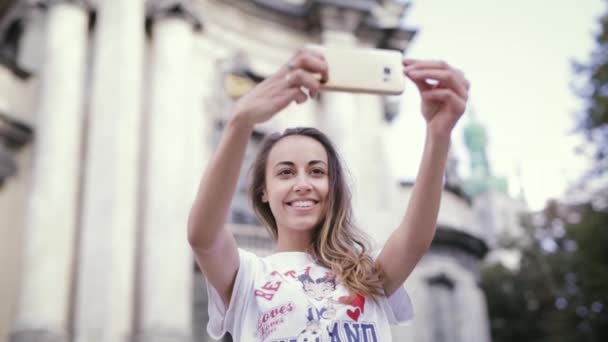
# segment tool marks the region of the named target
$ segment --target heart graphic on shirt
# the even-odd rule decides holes
[[[338,299],[339,303],[355,307],[355,310],[349,309],[347,311],[347,315],[353,320],[358,321],[359,316],[364,312],[365,298],[361,294],[357,294],[357,295],[353,297],[347,296],[343,296]]]
[[[359,315],[360,317],[361,312],[359,308],[354,309],[356,310],[351,310],[349,309],[346,311],[348,316],[353,320],[358,321]]]

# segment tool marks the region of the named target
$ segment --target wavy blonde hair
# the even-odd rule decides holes
[[[370,250],[369,239],[353,222],[351,199],[351,194],[346,184],[344,173],[338,154],[327,136],[315,128],[303,128],[299,127],[285,130],[282,134],[274,133],[266,138],[252,166],[249,193],[249,198],[257,216],[269,230],[274,240],[278,240],[278,228],[269,204],[262,201],[262,195],[266,184],[265,174],[268,157],[271,150],[276,143],[287,136],[298,135],[309,137],[322,144],[328,155],[328,171],[329,191],[322,221],[314,228],[313,237],[307,251],[316,263],[329,269],[337,276],[348,290],[351,296],[358,294],[374,299],[382,294],[381,271],[376,268],[373,259],[369,254]]]

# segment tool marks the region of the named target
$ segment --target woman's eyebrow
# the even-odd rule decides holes
[[[291,166],[295,166],[295,163],[294,163],[290,161],[279,161],[281,162],[277,162],[274,167],[276,168],[277,166],[284,165]],[[323,164],[327,165],[327,163],[321,160],[312,160],[307,164],[310,165]]]
[[[277,166],[284,165],[291,166],[295,166],[295,164],[293,162],[289,161],[279,161],[281,162],[277,162],[274,167],[276,168]]]
[[[327,163],[321,160],[313,160],[311,161],[307,164],[312,165],[319,164],[323,164],[327,165]]]

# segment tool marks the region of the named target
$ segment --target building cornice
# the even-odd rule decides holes
[[[409,3],[389,2],[380,3],[373,0],[303,0],[299,3],[291,3],[287,1],[267,0],[224,0],[220,3],[238,8],[252,15],[287,26],[292,29],[315,34],[328,29],[343,29],[351,32],[373,47],[404,51],[409,42],[416,36],[417,30],[405,27],[402,20],[403,15],[409,6]],[[335,20],[327,20],[329,15],[333,16]]]
[[[202,31],[204,27],[203,20],[199,12],[193,6],[191,0],[150,0],[146,2],[146,29],[149,34],[151,31],[151,25],[155,22],[163,19],[176,17],[182,19],[191,24],[193,29],[197,32]]]
[[[483,240],[477,237],[471,235],[457,228],[446,225],[439,224],[437,228],[434,238],[431,245],[431,248],[441,246],[458,249],[476,257],[478,259],[483,259],[489,250],[487,243]]]

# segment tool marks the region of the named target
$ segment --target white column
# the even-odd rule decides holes
[[[144,342],[167,342],[190,341],[192,333],[192,256],[185,237],[188,215],[197,187],[200,166],[196,157],[201,148],[197,132],[191,128],[198,126],[200,113],[196,111],[193,89],[196,82],[205,82],[194,75],[192,59],[195,27],[200,27],[200,23],[193,25],[194,14],[181,6],[179,11],[168,12],[166,8],[158,8],[149,13],[152,19],[152,74],[148,102],[149,110],[146,147],[145,182],[146,195],[143,201],[143,239],[141,297],[141,316],[136,340]]]
[[[137,204],[140,172],[139,161],[140,145],[144,31],[144,0],[97,0],[97,18],[95,30],[95,47],[93,63],[89,125],[88,129],[83,203],[82,224],[77,294],[75,309],[75,342],[107,342],[124,341],[131,336],[134,316],[134,299],[135,257],[138,208]]]
[[[72,264],[74,256],[74,244],[79,176],[83,97],[83,81],[87,40],[88,11],[80,4],[70,1],[49,1],[47,35],[45,41],[45,55],[41,78],[42,84],[36,113],[32,176],[25,228],[25,248],[22,284],[16,319],[11,334],[11,341],[68,341],[68,311],[71,293]]]
[[[466,308],[463,304],[453,313],[460,316],[460,325],[461,341],[468,341],[491,342],[491,337],[489,319],[487,308],[487,303],[483,291],[473,278],[469,281],[465,282],[459,294],[461,303],[466,303]],[[468,322],[475,322],[475,324],[465,324]]]
[[[360,129],[355,138],[358,147],[355,161],[360,179],[359,187],[361,194],[359,201],[361,207],[360,214],[360,222],[363,228],[371,228],[373,232],[377,231],[379,225],[385,225],[379,214],[387,214],[391,205],[391,188],[396,187],[396,183],[392,181],[389,162],[383,139],[383,135],[388,128],[384,122],[382,97],[374,94],[357,94],[355,98],[356,108],[358,113],[356,126]]]
[[[364,115],[374,115],[374,113],[363,113],[356,105],[356,94],[344,92],[323,92],[321,98],[323,109],[320,120],[324,132],[328,134],[344,161],[344,166],[349,175],[348,180],[352,184],[351,189],[353,196],[353,207],[356,218],[358,221],[363,210],[358,210],[362,204],[361,199],[367,195],[362,192],[361,183],[367,180],[362,179],[359,160],[360,156],[359,150],[361,134],[365,134],[365,127],[361,126],[360,118]],[[321,8],[322,41],[324,45],[340,47],[357,47],[359,43],[354,31],[361,17],[361,13],[354,10],[341,9],[328,5]]]

